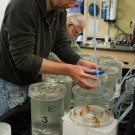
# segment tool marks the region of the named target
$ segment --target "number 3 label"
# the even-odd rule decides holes
[[[41,117],[43,118],[43,122],[42,120],[43,123],[47,123],[48,121],[46,116]]]
[[[48,108],[48,112],[56,112],[56,107],[54,106],[49,106]],[[43,116],[42,118],[43,120],[42,121],[43,123],[47,123],[48,121],[46,116]]]

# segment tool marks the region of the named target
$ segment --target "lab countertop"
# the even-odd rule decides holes
[[[109,51],[115,51],[128,52],[135,53],[135,45],[134,47],[130,46],[126,46],[118,45],[114,47],[109,45],[104,46],[103,44],[97,44],[96,47],[96,49],[101,50],[109,50],[107,51],[111,50]],[[85,44],[80,44],[80,47],[83,48],[90,49],[94,49],[93,45]]]

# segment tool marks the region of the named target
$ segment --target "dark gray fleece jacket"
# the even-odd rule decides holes
[[[62,11],[55,9],[48,14],[46,10],[46,4],[45,0],[11,0],[6,9],[5,14],[1,28],[0,35],[0,78],[4,79],[13,83],[20,84],[28,84],[32,83],[37,82],[39,77],[38,73],[42,63],[43,58],[47,58],[50,51],[54,52],[61,59],[66,63],[76,64],[80,57],[73,51],[68,42],[65,31],[66,25],[65,27],[66,17],[66,10]]]

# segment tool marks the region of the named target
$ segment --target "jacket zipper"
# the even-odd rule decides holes
[[[54,17],[52,22],[50,26],[50,24],[46,18],[46,20],[49,26],[49,28],[50,40],[51,46],[52,44],[52,38],[51,29],[54,23],[55,19],[55,17]]]

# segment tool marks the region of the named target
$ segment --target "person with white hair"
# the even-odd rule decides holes
[[[75,39],[77,35],[81,32],[82,32],[82,31],[85,26],[85,22],[84,15],[80,13],[68,13],[67,16],[66,25],[67,35],[69,42],[70,45],[73,50],[78,54],[83,53],[81,49],[77,43],[76,43]],[[51,52],[52,53],[50,53],[48,58],[53,61],[62,62],[55,54]]]

